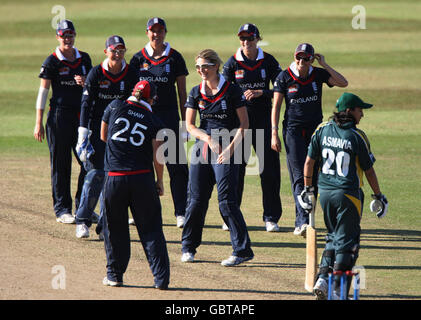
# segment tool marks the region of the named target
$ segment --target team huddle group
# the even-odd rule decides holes
[[[59,21],[56,31],[59,47],[44,61],[39,75],[41,83],[36,104],[36,123],[33,136],[41,143],[46,136],[50,153],[53,204],[57,221],[69,224],[76,223],[76,238],[87,238],[92,223],[97,223],[96,232],[104,241],[107,263],[107,274],[102,283],[111,286],[121,286],[130,257],[129,223],[136,227],[153,275],[156,288],[167,289],[170,281],[170,264],[162,224],[160,196],[164,194],[163,169],[167,167],[177,226],[182,228],[182,262],[194,262],[196,251],[201,243],[205,218],[213,188],[216,183],[219,207],[223,222],[223,229],[229,231],[233,250],[230,256],[221,262],[222,266],[232,267],[253,259],[254,255],[241,207],[246,168],[250,150],[243,149],[241,161],[234,161],[233,154],[241,143],[247,130],[251,132],[251,142],[261,164],[260,174],[263,210],[263,221],[268,232],[279,232],[278,222],[282,214],[280,194],[280,161],[281,143],[279,126],[281,105],[285,99],[285,109],[281,130],[294,199],[296,216],[294,234],[305,237],[312,205],[310,196],[318,195],[324,212],[328,235],[314,291],[318,298],[325,299],[327,274],[333,270],[351,270],[358,256],[360,226],[363,198],[361,187],[364,171],[376,199],[387,205],[387,200],[381,193],[373,167],[374,160],[367,137],[356,126],[363,115],[362,109],[372,107],[352,93],[344,93],[338,100],[334,114],[329,122],[322,123],[322,85],[345,87],[349,84],[345,77],[328,65],[323,55],[315,52],[312,44],[302,43],[296,47],[291,64],[283,70],[275,58],[257,46],[262,37],[256,25],[249,23],[242,25],[238,31],[240,47],[224,64],[215,51],[210,49],[201,50],[195,58],[195,67],[202,80],[187,96],[186,78],[189,74],[183,56],[166,42],[167,26],[163,19],[155,17],[148,20],[145,31],[149,41],[127,64],[125,58],[126,46],[122,36],[112,35],[106,39],[103,63],[93,67],[89,55],[74,47],[76,31],[71,20]],[[76,213],[72,215],[71,177],[72,151],[81,166],[75,199]],[[172,132],[176,137],[174,145],[163,154],[157,151],[169,137],[159,137],[158,132]],[[196,139],[188,166],[184,143],[190,136]],[[45,128],[42,122],[50,86],[52,91]],[[101,211],[99,217],[94,211],[99,199]],[[177,161],[167,161],[168,153]],[[224,130],[230,135],[213,134]],[[334,139],[344,142],[326,144]],[[316,59],[321,67],[312,66]],[[134,219],[129,219],[128,208]]]

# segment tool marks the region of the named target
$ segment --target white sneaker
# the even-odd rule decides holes
[[[117,282],[109,280],[106,276],[103,280],[103,285],[107,286],[116,287],[121,287],[123,284],[123,282]]]
[[[88,238],[89,236],[89,228],[84,224],[77,224],[76,227],[76,237],[79,238]]]
[[[222,230],[227,231],[229,231],[229,228],[225,222],[222,226]]]
[[[134,219],[130,218],[128,220],[128,224],[131,225],[135,225],[135,223]]]
[[[181,261],[187,263],[195,262],[194,261],[194,254],[193,254],[189,252],[186,252],[182,254]]]
[[[306,230],[308,226],[307,224],[304,224],[300,227],[296,227],[294,230],[293,234],[299,236],[303,236],[305,239],[306,235]]]
[[[279,226],[275,222],[267,221],[266,223],[265,221],[266,231],[269,232],[279,232],[280,230]]]
[[[308,224],[303,224],[300,229],[300,234],[298,235],[300,235],[304,238],[306,238],[306,230],[308,226]]]
[[[222,266],[229,267],[238,265],[246,261],[253,259],[253,257],[240,257],[231,255],[228,259],[222,261],[221,264]]]
[[[185,217],[183,216],[179,216],[181,215],[177,216],[176,217],[176,224],[178,228],[183,228],[184,226],[185,221]]]
[[[68,224],[74,224],[75,222],[75,218],[72,214],[66,213],[64,215],[63,213],[60,217],[56,218],[56,221],[61,223]]]
[[[318,279],[313,289],[313,292],[316,297],[316,300],[327,300],[328,296],[328,284],[326,280],[322,278],[318,278]]]

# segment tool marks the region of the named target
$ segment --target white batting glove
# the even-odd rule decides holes
[[[382,218],[387,215],[388,207],[388,202],[386,197],[381,193],[377,195],[373,194],[372,193],[372,198],[374,199],[370,204],[370,208],[371,212],[376,213],[377,218]]]

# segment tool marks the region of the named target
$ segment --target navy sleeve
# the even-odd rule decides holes
[[[269,65],[268,71],[269,75],[269,77],[271,80],[271,81],[273,85],[277,77],[282,71],[282,69],[278,62],[272,55],[268,55]]]
[[[223,67],[223,71],[222,74],[226,80],[226,81],[234,83],[235,81],[235,61],[232,55],[228,60]]]
[[[132,59],[131,59],[129,64],[134,68],[134,69],[139,70],[140,63],[138,55],[142,52],[139,51],[139,52],[133,55]]]
[[[234,84],[232,84],[232,95],[231,102],[233,106],[235,109],[246,106],[246,100],[242,90],[238,85]]]
[[[285,78],[284,76],[286,71],[284,69],[276,78],[274,84],[274,89],[273,87],[274,92],[278,92],[284,94],[285,96],[286,90],[286,83]]]
[[[80,126],[83,127],[88,128],[89,124],[90,116],[93,106],[93,102],[95,97],[99,94],[97,93],[98,89],[98,80],[96,74],[97,68],[93,68],[89,73],[85,82],[82,95],[81,103]]]
[[[184,75],[186,76],[189,74],[187,69],[185,61],[181,54],[176,51],[175,52],[175,60],[174,58],[175,66],[175,77],[178,78],[176,77]]]
[[[166,127],[165,125],[155,114],[151,113],[151,118],[152,128],[151,126],[152,134],[152,138],[155,139],[158,132],[162,129]]]
[[[102,121],[108,124],[109,124],[109,121],[112,109],[111,106],[111,104],[109,104],[104,111],[103,118],[102,116]]]
[[[198,106],[195,96],[196,96],[195,92],[197,91],[196,88],[198,87],[193,87],[195,88],[192,88],[188,96],[185,106],[186,108],[190,108],[198,110],[199,109]]]
[[[56,66],[53,62],[51,57],[53,56],[51,54],[43,63],[40,71],[39,78],[50,80],[54,79],[57,75],[57,70]]]
[[[134,87],[139,80],[140,75],[139,74],[139,69],[135,69],[132,65],[129,65],[128,76],[128,82],[126,88],[127,88],[126,97],[127,99],[131,94],[132,92]]]
[[[89,73],[92,68],[92,62],[90,56],[86,53],[84,52],[80,54],[82,54],[82,58],[83,64],[84,65],[86,69],[86,73],[85,76],[89,74]]]
[[[330,73],[326,70],[322,68],[317,68],[318,73],[317,74],[319,81],[323,82],[321,83],[326,83],[329,87],[333,87],[333,85],[330,85],[328,82],[329,78],[331,77]]]

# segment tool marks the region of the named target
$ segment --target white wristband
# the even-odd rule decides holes
[[[36,105],[36,109],[39,109],[44,110],[48,96],[49,89],[44,87],[40,86],[37,98]]]

